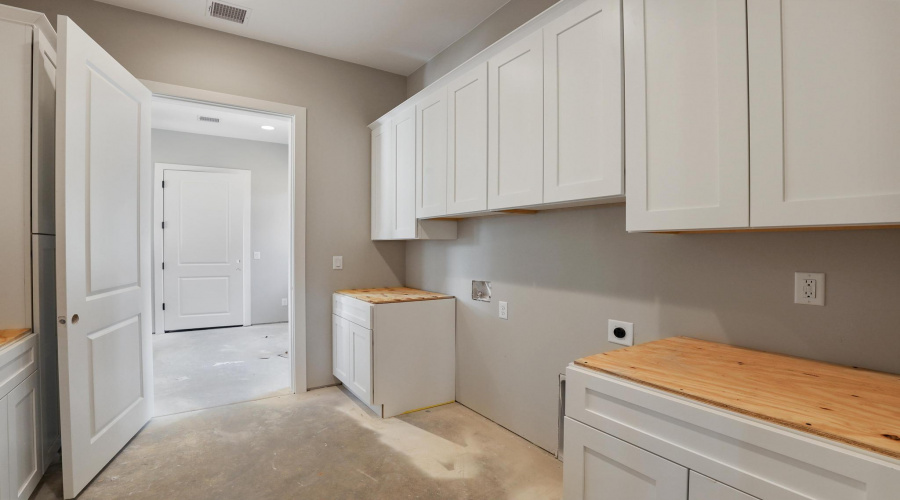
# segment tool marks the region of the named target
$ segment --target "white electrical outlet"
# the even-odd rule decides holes
[[[633,346],[634,342],[633,327],[633,323],[614,320],[610,319],[608,322],[608,341],[612,343],[628,346]]]
[[[508,320],[508,303],[505,301],[499,301],[499,318],[501,319]]]
[[[795,272],[795,278],[794,303],[803,304],[825,306],[825,273],[817,273]]]
[[[261,258],[261,252],[257,252],[259,251],[255,252],[254,252],[253,256],[254,260],[260,260]]]
[[[286,298],[282,298],[281,301],[281,305],[283,306],[287,306],[288,304],[288,299]]]
[[[333,270],[341,270],[343,269],[342,256],[333,256]]]

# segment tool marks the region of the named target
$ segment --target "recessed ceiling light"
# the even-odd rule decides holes
[[[260,127],[264,130],[269,131],[275,130],[275,127],[273,126],[268,125],[264,125]]]

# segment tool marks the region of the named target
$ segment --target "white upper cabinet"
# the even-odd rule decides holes
[[[420,218],[447,215],[447,166],[448,156],[447,152],[448,138],[447,97],[446,88],[441,87],[416,105],[416,216]]]
[[[416,107],[410,107],[396,116],[392,121],[392,137],[394,149],[395,191],[395,211],[391,226],[393,239],[415,239],[416,233]]]
[[[752,218],[752,226],[805,226],[900,223],[900,42],[900,2],[879,0],[748,0]]]
[[[544,71],[544,155],[543,203],[548,203],[624,195],[621,11],[619,0],[589,0],[543,27]]]
[[[488,87],[487,63],[483,63],[449,84],[447,88],[448,140],[447,161],[447,214],[452,215],[487,210],[487,157],[488,113],[487,95]]]
[[[395,185],[396,174],[392,156],[391,124],[389,122],[371,129],[371,160],[372,164],[371,183],[372,194],[371,213],[372,220],[371,229],[373,240],[391,239],[392,222],[396,208],[394,202],[396,198]]]
[[[745,0],[624,0],[626,195],[627,230],[632,231],[732,228],[744,228],[749,226],[749,153],[746,13]]]
[[[489,100],[488,175],[488,209],[501,209],[540,204],[543,199],[543,36],[541,31],[537,31],[491,58],[488,63]]]

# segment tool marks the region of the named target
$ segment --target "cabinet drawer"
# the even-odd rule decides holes
[[[367,329],[372,329],[372,305],[366,302],[341,294],[333,294],[333,314],[337,316],[348,320]]]
[[[900,467],[895,463],[825,440],[705,405],[576,366],[567,368],[566,416],[759,498],[794,500],[873,500],[893,497],[900,488]]]
[[[4,397],[24,380],[36,369],[37,358],[36,343],[36,334],[30,334],[0,350],[0,398]]]

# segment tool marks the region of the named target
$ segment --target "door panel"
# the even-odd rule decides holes
[[[488,138],[487,71],[487,64],[484,63],[447,86],[448,112],[447,215],[487,210],[487,142]]]
[[[565,422],[565,436],[564,499],[571,500],[688,500],[688,469],[592,428],[566,417]]]
[[[347,320],[336,315],[332,315],[333,333],[333,375],[346,385],[350,384],[350,322]]]
[[[392,221],[392,239],[414,239],[416,235],[416,108],[411,107],[394,118],[392,125],[393,153],[395,178],[394,191],[394,217]]]
[[[589,0],[544,27],[544,203],[560,202],[610,196],[624,195],[623,148],[623,123],[621,13],[619,0]]]
[[[39,418],[40,413],[39,392],[39,376],[36,371],[7,395],[8,413],[9,451],[9,471],[11,486],[11,499],[16,500],[27,500],[41,478],[43,470],[39,436],[40,423]]]
[[[374,404],[372,385],[372,331],[355,324],[349,323],[350,337],[350,389],[364,402],[370,405]]]
[[[417,202],[416,213],[417,217],[430,217],[446,215],[447,205],[447,96],[445,88],[441,88],[416,106],[417,120],[417,132],[416,191]]]
[[[686,0],[678,3],[665,0],[624,0],[625,77],[627,230],[635,231],[748,227],[749,223],[749,159],[746,18],[744,0]]]
[[[536,32],[489,60],[489,131],[488,208],[498,209],[540,204],[543,198],[543,69],[542,32]]]
[[[751,108],[752,226],[799,226],[898,223],[900,216],[900,154],[900,33],[900,2],[871,0],[837,0],[826,2],[810,0],[748,0]]]
[[[64,497],[72,499],[147,422],[152,414],[152,395],[150,263],[150,103],[151,93],[64,15],[59,18],[59,69],[57,75],[57,190],[56,213],[57,251],[57,305],[60,316],[59,341],[60,390]]]
[[[164,279],[165,331],[250,324],[245,311],[249,306],[245,301],[245,268],[249,242],[244,241],[249,234],[250,172],[243,170],[224,172],[165,170],[164,207]]]
[[[754,497],[696,472],[690,470],[689,487],[689,500],[759,500]]]

